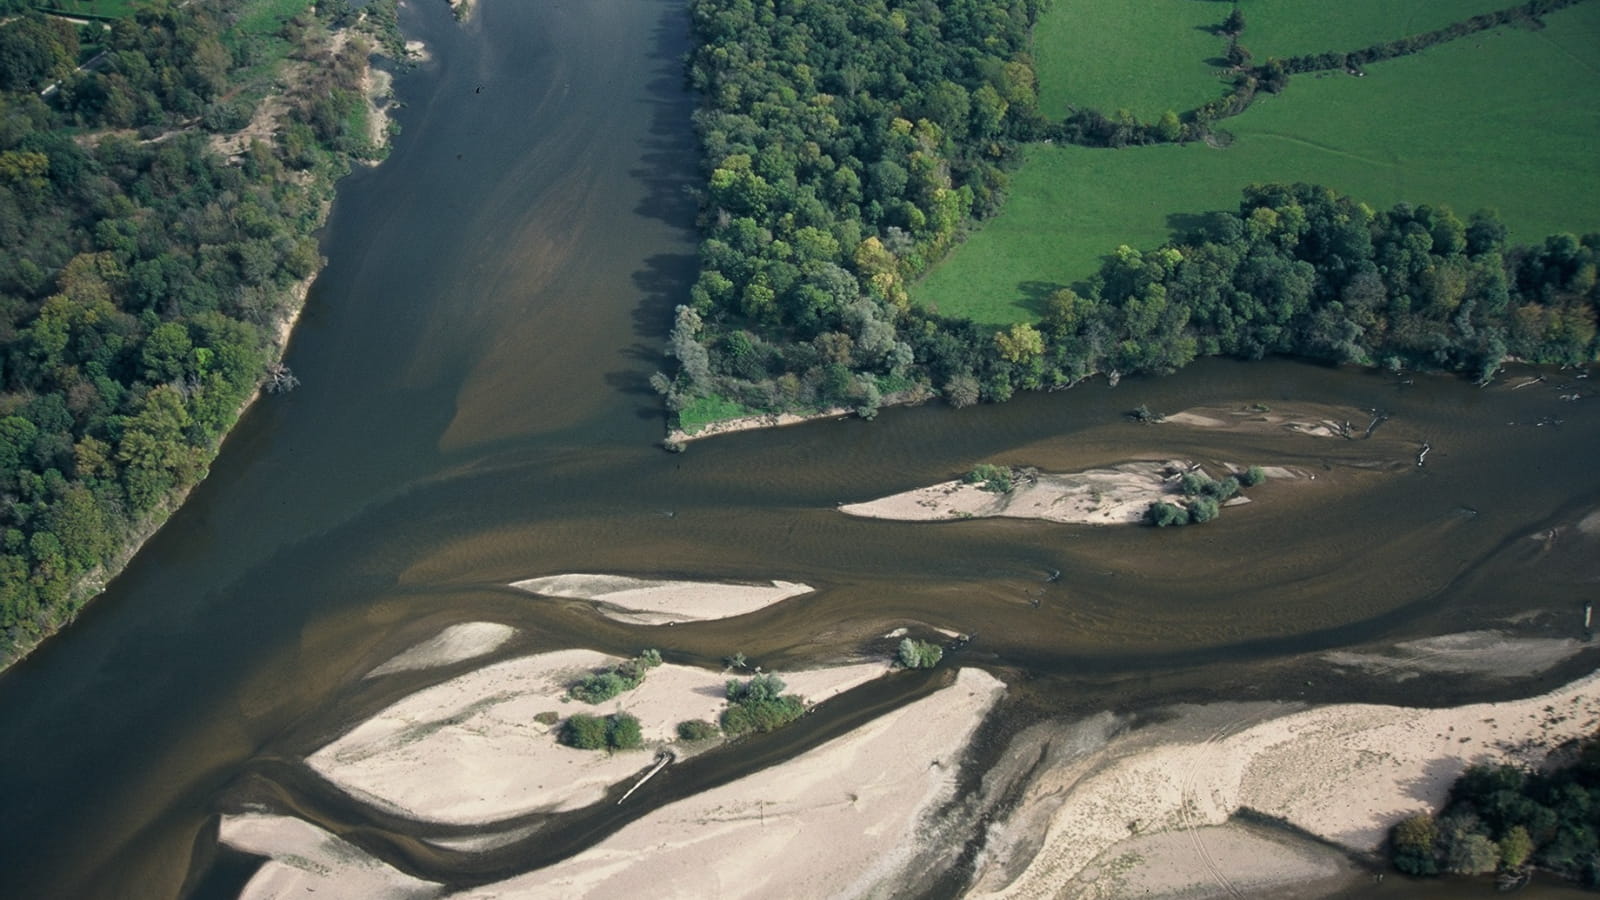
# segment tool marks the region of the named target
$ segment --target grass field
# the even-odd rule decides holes
[[[1247,20],[1242,42],[1259,60],[1272,56],[1283,57],[1332,51],[1349,51],[1413,34],[1425,33],[1485,13],[1515,5],[1516,0],[1341,0],[1337,3],[1317,4],[1315,15],[1308,15],[1306,0],[1251,0],[1241,6]]]
[[[1038,300],[1056,286],[1081,282],[1119,243],[1147,249],[1162,242],[1188,217],[1211,210],[1236,208],[1242,187],[1258,181],[1304,181],[1327,185],[1383,209],[1399,201],[1448,205],[1464,216],[1480,208],[1497,208],[1515,240],[1536,241],[1551,233],[1600,231],[1600,171],[1594,149],[1600,146],[1600,110],[1590,99],[1600,95],[1600,3],[1585,3],[1551,15],[1544,31],[1506,27],[1369,67],[1367,76],[1297,76],[1282,95],[1262,98],[1249,111],[1223,124],[1238,137],[1226,150],[1197,145],[1100,150],[1071,146],[1032,146],[1003,211],[918,284],[912,294],[919,303],[995,325],[1034,318]]]
[[[1057,0],[1034,27],[1034,52],[1039,83],[1040,112],[1049,119],[1063,118],[1069,106],[1097,108],[1108,115],[1124,107],[1144,121],[1153,121],[1169,108],[1180,113],[1224,94],[1226,86],[1218,79],[1222,70],[1211,62],[1225,52],[1226,40],[1205,30],[1221,23],[1231,9],[1225,4],[1178,0],[1143,0],[1134,16],[1128,3],[1112,0]]]

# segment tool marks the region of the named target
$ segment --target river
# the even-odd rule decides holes
[[[1198,363],[1174,377],[1101,383],[956,412],[937,404],[698,443],[682,456],[661,452],[662,410],[646,381],[662,362],[665,327],[694,273],[694,151],[680,58],[689,44],[680,0],[484,1],[464,27],[439,2],[407,4],[402,24],[431,49],[432,61],[396,79],[403,132],[387,162],[344,180],[322,244],[330,263],[314,286],[287,356],[303,387],[256,404],[228,439],[206,482],[76,623],[0,677],[0,897],[231,896],[253,864],[216,850],[216,813],[272,785],[318,820],[464,885],[517,867],[417,858],[402,829],[297,782],[293,762],[382,700],[357,683],[369,666],[456,621],[505,621],[524,635],[508,652],[575,646],[630,653],[646,638],[572,604],[533,603],[506,582],[567,571],[812,583],[820,592],[753,615],[650,636],[674,660],[710,664],[736,649],[773,665],[832,660],[871,646],[888,629],[913,623],[979,634],[957,660],[990,668],[1014,686],[975,752],[994,755],[1024,722],[1206,699],[1402,700],[1437,704],[1523,695],[1594,667],[1592,651],[1532,680],[1329,678],[1318,651],[1492,626],[1533,610],[1527,629],[1570,636],[1597,565],[1569,542],[1530,538],[1600,507],[1599,422],[1584,403],[1560,400],[1561,373],[1521,391],[1435,377],[1404,378],[1283,361]],[[996,520],[917,525],[846,519],[833,507],[953,477],[985,460],[1063,470],[1153,455],[1301,467],[1321,478],[1265,487],[1257,502],[1205,527],[1171,531],[1051,526]],[[1325,405],[1390,414],[1370,442],[1184,430],[1136,424],[1125,413],[1141,403],[1165,413],[1203,405]],[[930,687],[914,678],[853,695],[810,733],[779,736],[739,762],[711,757],[679,778],[678,796],[787,755]],[[621,813],[574,817],[536,865],[620,825]],[[1424,468],[1413,461],[1422,440],[1433,446]]]

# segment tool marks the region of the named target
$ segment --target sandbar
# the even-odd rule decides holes
[[[240,900],[267,900],[271,898],[304,897],[316,894],[331,897],[376,897],[417,900],[439,896],[443,886],[412,877],[378,860],[353,845],[309,823],[294,817],[256,813],[222,816],[219,828],[219,841],[242,852],[269,857],[241,891]]]
[[[1176,476],[1194,468],[1192,462],[1144,460],[1066,474],[1052,474],[1027,470],[1008,493],[995,493],[957,479],[861,503],[841,505],[838,510],[848,515],[902,521],[937,521],[992,517],[1033,519],[1059,523],[1099,525],[1136,524],[1144,521],[1151,502],[1176,498]]]
[[[581,853],[554,866],[451,896],[471,900],[586,896],[761,897],[860,897],[892,894],[902,872],[915,865],[918,851],[935,842],[938,823],[930,815],[954,793],[960,755],[976,728],[1004,690],[1003,683],[979,669],[961,669],[953,685],[888,714],[789,761],[655,810]]]
[[[514,582],[511,587],[545,596],[594,601],[597,612],[610,619],[633,624],[660,625],[721,619],[750,613],[786,599],[812,592],[812,588],[805,584],[775,580],[765,584],[654,580],[603,574],[563,574]]]
[[[668,663],[651,669],[641,686],[595,706],[563,698],[572,682],[586,674],[619,663],[621,659],[585,649],[545,653],[492,664],[402,698],[307,758],[308,765],[339,788],[373,806],[420,820],[452,824],[488,823],[531,812],[571,810],[599,801],[610,787],[651,766],[655,747],[673,740],[678,722],[689,719],[717,720],[724,705],[727,674]],[[557,743],[554,727],[535,721],[540,713],[553,713],[563,719],[576,712],[604,715],[622,710],[639,718],[646,748],[613,753],[575,749]],[[887,660],[780,674],[790,691],[816,703],[889,672]]]
[[[1020,874],[997,864],[979,871],[973,897],[1037,897],[1062,895],[1085,868],[1120,841],[1150,833],[1187,833],[1196,850],[1195,858],[1225,891],[1229,872],[1250,867],[1249,859],[1232,859],[1204,843],[1203,828],[1223,823],[1244,807],[1275,818],[1357,853],[1376,853],[1393,823],[1416,812],[1438,810],[1452,783],[1468,765],[1495,762],[1537,766],[1563,742],[1592,733],[1600,722],[1600,673],[1594,673],[1555,691],[1525,700],[1435,709],[1348,703],[1304,710],[1291,703],[1175,708],[1176,720],[1119,737],[1089,759],[1044,773],[1028,790],[1012,819],[1020,827],[996,829],[987,852],[995,860],[1038,839],[1031,831],[1043,810],[1049,823],[1043,843]]]

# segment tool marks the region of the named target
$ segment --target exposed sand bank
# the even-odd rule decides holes
[[[219,841],[237,850],[270,858],[245,885],[239,900],[270,900],[319,894],[326,897],[375,897],[417,900],[439,896],[443,886],[414,878],[376,859],[351,844],[315,826],[294,817],[251,813],[221,817]]]
[[[586,574],[564,574],[514,582],[511,587],[546,596],[594,601],[597,611],[608,618],[632,624],[657,625],[719,619],[747,614],[788,598],[812,592],[810,585],[773,580],[769,585],[637,579],[623,576]]]
[[[1136,524],[1143,521],[1152,501],[1177,499],[1176,475],[1194,468],[1189,461],[1146,461],[1130,462],[1111,467],[1066,474],[1028,472],[1008,493],[996,493],[958,479],[866,502],[839,506],[839,511],[856,516],[903,521],[936,521],[1003,516],[1072,524]]]
[[[1363,875],[1363,870],[1333,850],[1233,822],[1218,826],[1206,826],[1186,832],[1168,832],[1138,836],[1114,844],[1079,873],[1062,893],[1084,900],[1120,900],[1124,898],[1164,898],[1190,900],[1206,897],[1235,896],[1238,891],[1277,897],[1319,897]],[[1201,855],[1202,848],[1212,861],[1227,860],[1226,880],[1218,880]]]
[[[1231,859],[1206,843],[1201,827],[1220,824],[1244,806],[1277,818],[1359,853],[1375,851],[1394,822],[1415,812],[1440,807],[1453,780],[1470,764],[1502,761],[1536,766],[1560,743],[1592,732],[1600,722],[1600,676],[1598,672],[1551,693],[1524,700],[1437,710],[1350,704],[1303,710],[1283,703],[1179,709],[1179,719],[1128,734],[1077,764],[1044,773],[1031,787],[1011,821],[1024,824],[1048,816],[1047,836],[1020,875],[999,862],[1037,837],[1004,826],[994,832],[987,852],[995,862],[979,870],[974,896],[1026,897],[1071,895],[1074,879],[1110,848],[1138,834],[1186,832],[1200,863],[1220,888],[1229,883],[1229,873],[1249,867],[1249,859]]]
[[[309,757],[308,765],[332,783],[364,801],[421,820],[455,824],[487,823],[538,810],[570,810],[598,801],[611,786],[652,765],[654,747],[673,740],[677,723],[691,718],[716,721],[725,705],[726,674],[668,663],[651,669],[641,686],[595,707],[578,701],[561,702],[572,681],[622,660],[589,650],[566,650],[509,660],[483,668],[403,698]],[[556,742],[555,727],[534,720],[541,713],[555,713],[563,719],[574,713],[608,714],[621,710],[639,718],[646,748],[609,754],[566,747]],[[792,691],[814,704],[888,672],[888,662],[882,661],[779,675]]]
[[[482,900],[575,896],[768,897],[855,897],[888,894],[896,875],[910,863],[936,825],[928,816],[954,789],[958,758],[974,730],[1005,688],[1001,682],[981,670],[963,669],[952,686],[891,713],[788,762],[658,809],[580,854],[548,868],[452,896]]]
[[[370,671],[366,678],[406,671],[443,666],[485,655],[499,648],[517,632],[513,627],[499,623],[471,622],[450,626],[434,637],[413,646]]]

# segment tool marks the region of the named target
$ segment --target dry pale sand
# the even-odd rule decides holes
[[[443,886],[404,874],[345,841],[313,825],[293,817],[252,813],[222,816],[219,831],[219,841],[242,852],[269,857],[241,891],[240,900],[272,900],[318,896],[336,898],[379,897],[406,900],[439,896]]]
[[[936,825],[928,814],[954,791],[958,759],[975,728],[1003,691],[1004,684],[981,670],[963,669],[952,686],[889,714],[788,762],[658,809],[580,854],[548,868],[452,896],[477,900],[556,897],[853,897],[887,895],[898,872],[910,863]]]
[[[1117,843],[1083,869],[1061,893],[1079,900],[1121,900],[1125,898],[1189,898],[1237,896],[1239,892],[1267,892],[1273,897],[1321,897],[1361,875],[1363,871],[1341,855],[1324,847],[1232,823],[1183,831],[1142,835]],[[1218,878],[1209,864],[1225,858],[1229,866],[1223,878]]]
[[[632,624],[655,625],[711,620],[743,615],[795,596],[813,591],[809,585],[775,580],[765,585],[683,581],[652,580],[612,575],[582,574],[564,574],[514,582],[511,587],[546,596],[593,601],[599,614],[614,620]]]
[[[399,672],[444,666],[489,654],[507,642],[517,631],[510,626],[498,623],[471,622],[450,626],[434,637],[413,646],[370,671],[366,677],[374,677]]]
[[[1188,471],[1193,465],[1186,461],[1135,461],[1111,467],[1067,474],[1034,473],[1019,479],[1011,491],[1003,494],[983,490],[980,486],[955,480],[867,502],[840,506],[839,510],[849,515],[903,521],[934,521],[1002,516],[1075,524],[1136,524],[1144,520],[1151,502],[1161,499],[1176,499],[1174,472]]]
[[[566,650],[509,660],[477,670],[405,697],[310,756],[307,764],[335,785],[365,802],[421,820],[455,824],[487,823],[533,811],[574,809],[598,801],[610,787],[651,766],[653,746],[673,740],[677,723],[687,719],[716,720],[725,704],[725,674],[667,663],[650,670],[642,686],[597,706],[562,699],[571,683],[586,673],[613,665],[622,660],[589,650]],[[577,712],[604,714],[625,710],[639,719],[648,748],[611,754],[566,747],[556,742],[555,727],[534,721],[538,713],[555,712],[563,718]],[[791,692],[816,703],[888,672],[886,661],[781,674]]]
[[[1105,850],[1135,834],[1188,831],[1207,872],[1225,883],[1229,872],[1248,865],[1248,860],[1227,858],[1205,844],[1197,829],[1222,823],[1241,807],[1250,807],[1356,851],[1375,851],[1395,821],[1419,811],[1439,808],[1452,782],[1469,764],[1503,761],[1536,766],[1558,743],[1593,732],[1600,721],[1600,672],[1551,693],[1520,701],[1435,710],[1373,705],[1337,705],[1275,716],[1256,708],[1235,722],[1221,724],[1203,739],[1153,743],[1140,732],[1110,745],[1093,764],[1057,775],[1048,772],[1031,787],[1020,811],[1039,804],[1055,806],[1043,845],[1020,875],[1008,884],[996,876],[998,867],[980,873],[975,896],[1020,897],[1057,896]],[[991,851],[998,858],[1022,836],[1006,836],[1002,828]]]

